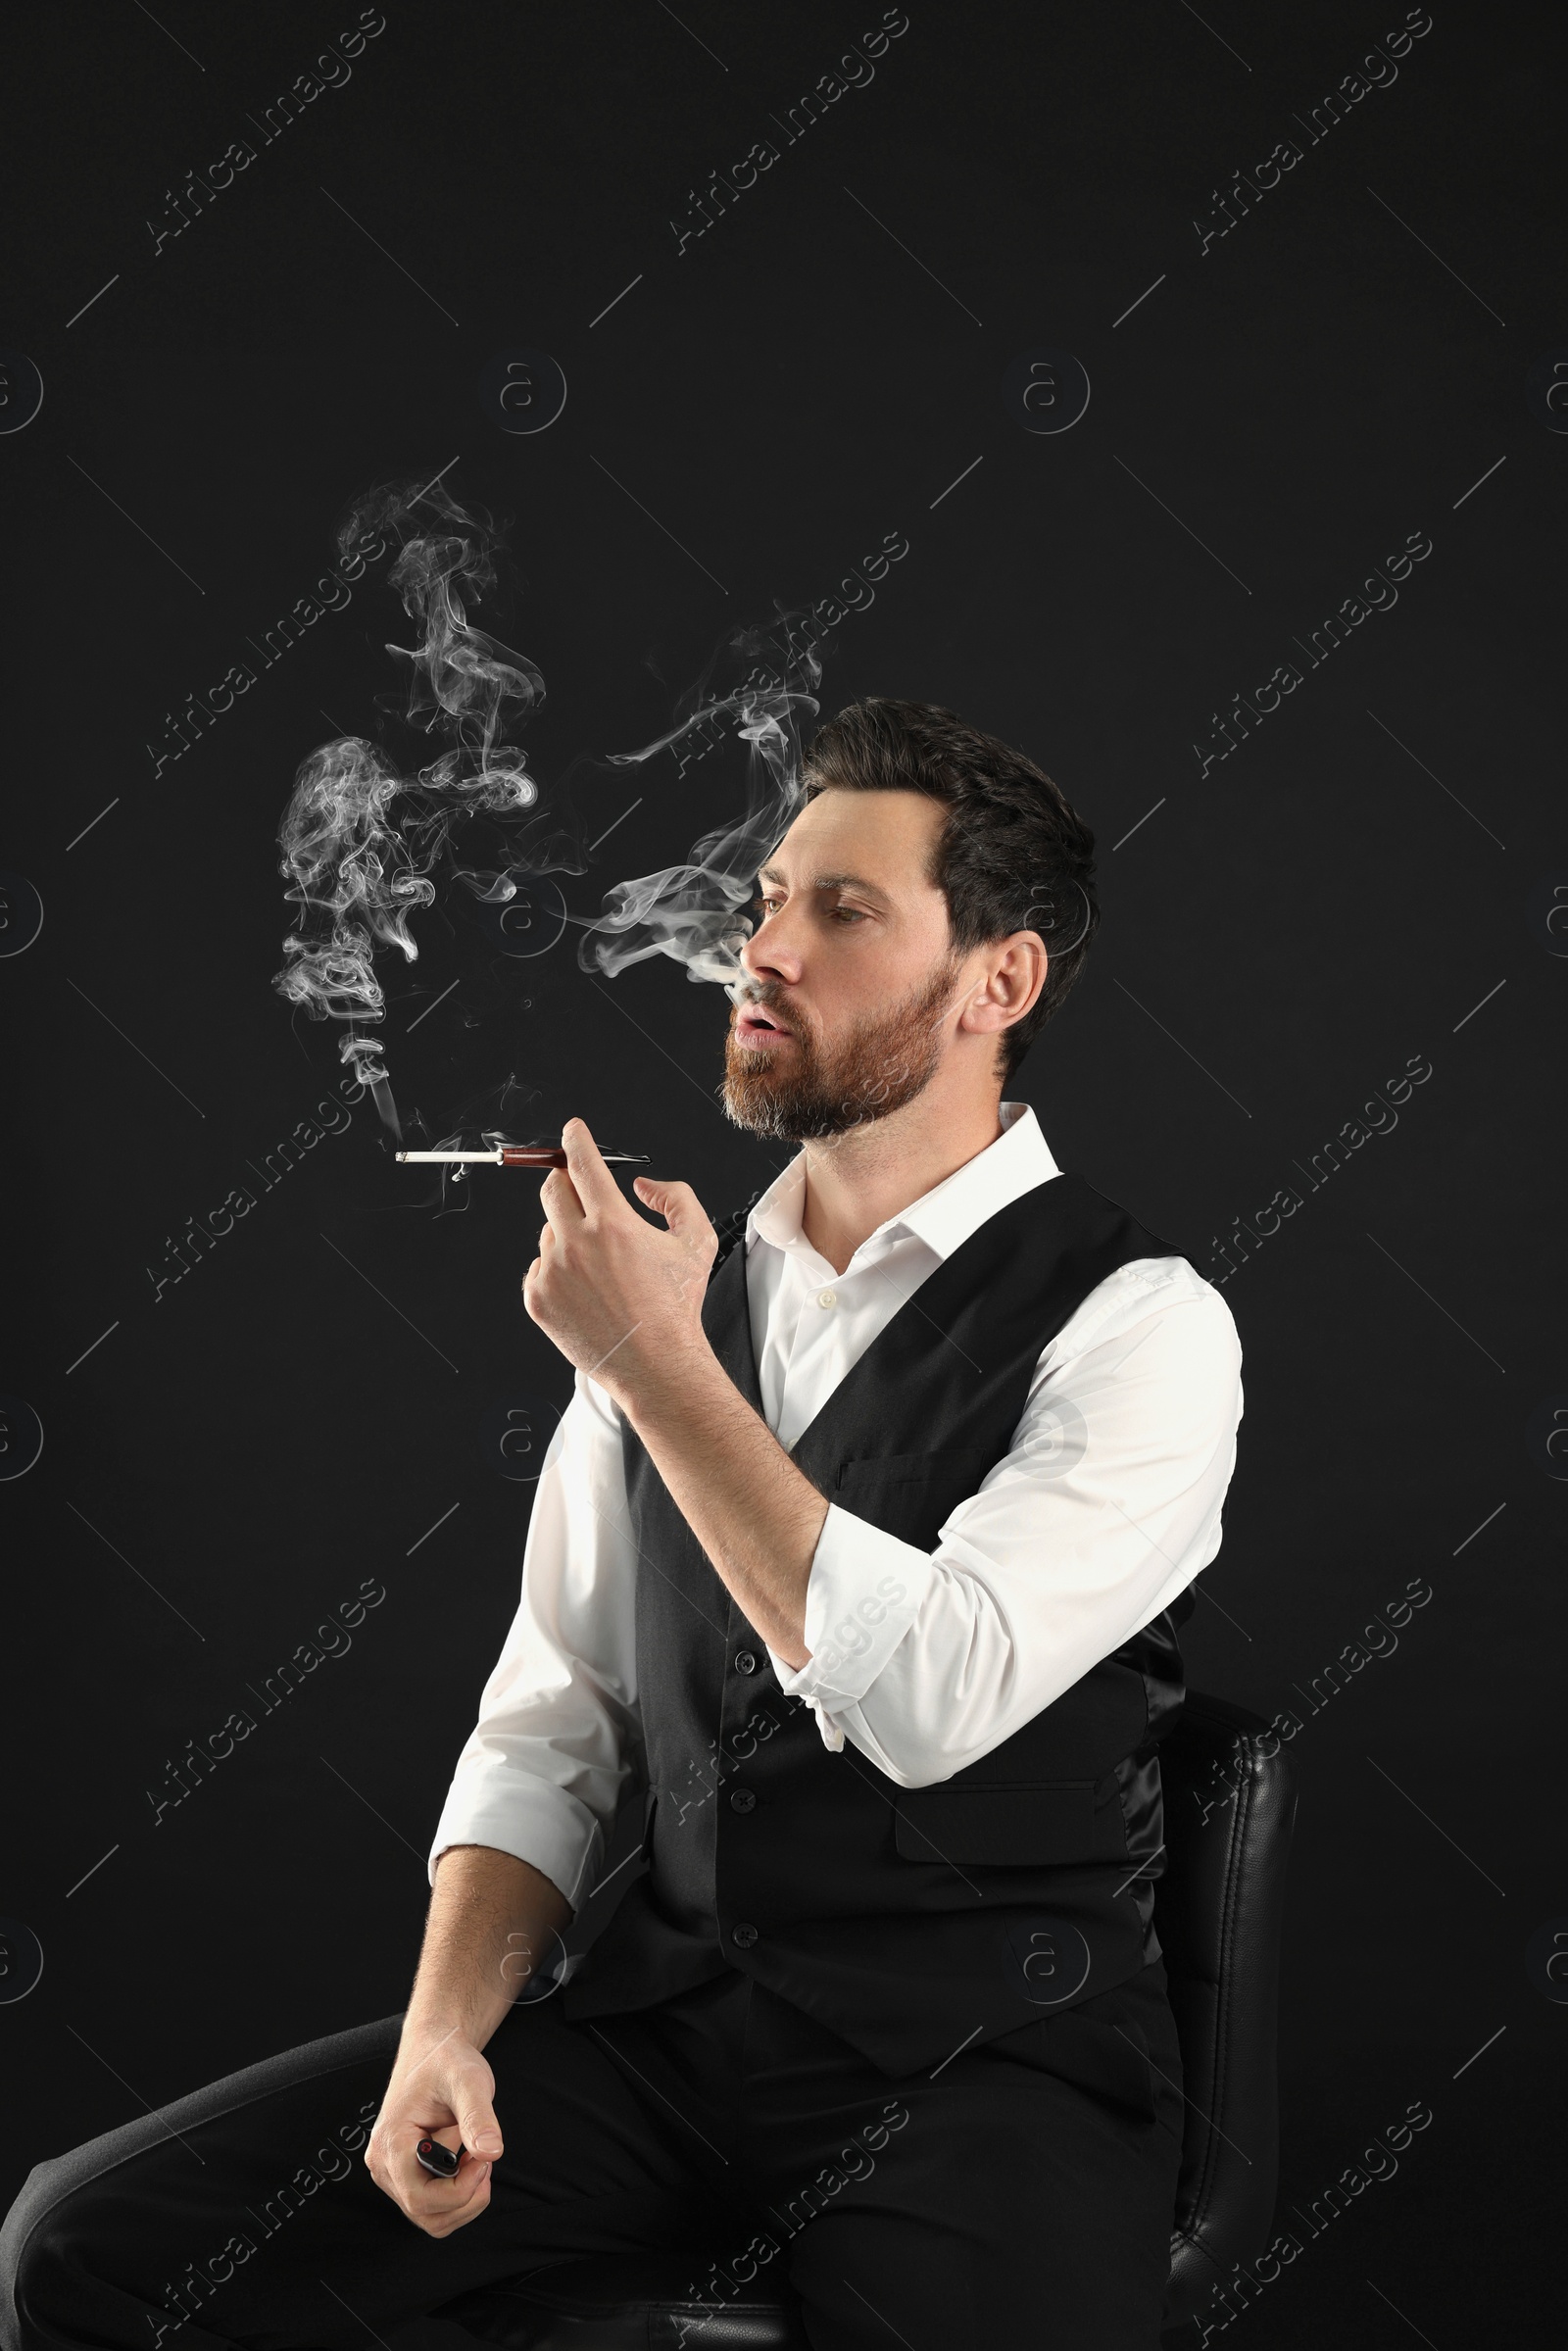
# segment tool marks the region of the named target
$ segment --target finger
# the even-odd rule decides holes
[[[446,2212],[469,2190],[475,2160],[466,2148],[460,2152],[458,2169],[450,2177],[433,2171],[419,2158],[418,2146],[426,2137],[458,2154],[461,2136],[454,2127],[418,2131],[413,2137],[400,2131],[387,2168],[398,2185],[401,2200],[410,2205],[417,2203],[430,2212]]]
[[[570,1175],[585,1207],[598,1212],[613,1212],[624,1208],[624,1203],[612,1173],[605,1162],[585,1122],[580,1117],[567,1120],[563,1130],[563,1144],[567,1152]]]
[[[584,1201],[567,1174],[561,1170],[552,1170],[541,1188],[540,1200],[550,1228],[560,1235],[579,1227],[585,1220],[586,1211]]]
[[[697,1238],[713,1229],[692,1187],[683,1181],[669,1182],[638,1177],[634,1186],[639,1198],[655,1212],[663,1216],[670,1231],[686,1237]]]
[[[476,2091],[463,2109],[460,2119],[461,2141],[481,2160],[497,2159],[503,2152],[503,2137],[493,2106]]]
[[[465,2204],[455,2209],[449,2207],[438,2214],[418,2215],[417,2224],[428,2236],[437,2241],[449,2237],[483,2214],[491,2204],[491,2181],[487,2171],[485,2178],[477,2183],[475,2191]]]
[[[462,2208],[477,2191],[485,2186],[496,2159],[490,2156],[478,2157],[470,2150],[465,2149],[458,2173],[447,2182],[432,2180],[431,2185],[437,2189],[446,2188],[451,2196],[451,2202],[443,2201],[438,2209],[444,2212]]]
[[[485,2208],[489,2200],[492,2165],[489,2160],[478,2161],[466,2153],[460,2171],[449,2182],[435,2180],[418,2168],[418,2179],[422,2185],[412,2188],[405,2200],[405,2208],[416,2224],[433,2234],[442,2234],[467,2222]]]
[[[476,2217],[486,2209],[490,2201],[492,2181],[492,2166],[487,2162],[475,2169],[472,2176],[471,2193],[455,2208],[448,2207],[440,2217],[448,2224],[444,2233],[451,2233]]]
[[[488,2069],[467,2071],[466,2081],[461,2074],[449,2091],[457,2117],[456,2122],[428,2132],[439,2144],[462,2152],[459,2168],[449,2180],[435,2180],[418,2164],[418,2170],[437,2192],[435,2199],[425,2198],[425,2208],[433,2216],[455,2221],[466,2217],[474,2197],[485,2191],[492,2163],[503,2153],[502,2135],[491,2098],[492,2077]]]

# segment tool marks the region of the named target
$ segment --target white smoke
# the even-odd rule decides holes
[[[537,666],[471,624],[467,608],[495,584],[497,539],[489,516],[466,512],[438,482],[417,491],[393,485],[361,500],[338,530],[339,546],[353,545],[367,529],[397,536],[402,550],[387,576],[421,634],[417,645],[386,649],[410,666],[407,717],[426,733],[444,733],[450,746],[415,774],[401,774],[375,743],[351,735],[316,748],[300,765],[278,836],[287,898],[300,908],[272,985],[312,1018],[344,1021],[339,1056],[372,1093],[385,1125],[401,1140],[401,1125],[382,1059],[384,1043],[364,1031],[385,1020],[385,999],[372,962],[377,945],[396,946],[411,963],[418,956],[409,917],[436,898],[430,873],[464,820],[484,815],[507,825],[540,797],[521,750],[508,738],[544,697],[544,683]],[[505,865],[454,867],[457,876],[482,901],[510,900],[517,887]]]
[[[606,895],[603,914],[585,924],[579,948],[579,964],[614,976],[631,964],[661,952],[685,964],[691,980],[723,982],[731,994],[743,976],[737,954],[754,926],[741,910],[754,892],[758,865],[787,827],[801,800],[800,712],[815,715],[822,665],[809,642],[798,642],[790,614],[782,612],[773,631],[743,626],[727,637],[687,698],[692,708],[672,730],[635,752],[611,755],[611,764],[631,765],[673,748],[683,769],[694,744],[705,750],[729,735],[747,744],[747,802],[741,813],[699,838],[681,863],[617,884]]]
[[[800,807],[801,714],[815,715],[821,669],[808,615],[778,610],[774,623],[732,630],[680,702],[677,724],[638,750],[573,761],[554,798],[563,804],[562,830],[543,843],[534,838],[548,815],[514,734],[545,697],[539,668],[472,624],[470,610],[497,581],[498,531],[482,508],[467,513],[440,483],[377,488],[354,506],[336,534],[342,547],[376,529],[401,545],[387,576],[419,633],[416,645],[386,649],[409,668],[406,718],[447,745],[429,763],[405,774],[378,744],[354,734],[316,747],[300,764],[278,835],[286,897],[298,908],[273,987],[314,1020],[340,1021],[339,1057],[372,1094],[385,1126],[401,1143],[402,1128],[378,1035],[387,1007],[374,963],[378,948],[395,947],[409,963],[419,955],[410,919],[437,898],[433,869],[444,860],[478,901],[495,904],[516,897],[518,874],[587,868],[571,785],[579,766],[628,768],[670,750],[679,782],[697,758],[745,744],[745,808],[695,841],[683,862],[612,886],[598,916],[578,915],[580,966],[612,976],[658,953],[685,963],[690,978],[725,984],[732,998],[743,976],[737,954],[754,927],[743,908],[754,890],[758,865]],[[466,1105],[461,1128],[433,1148],[465,1149],[473,1116],[500,1116],[532,1095],[513,1077]],[[484,826],[496,852],[484,861],[459,861],[459,829]],[[485,1122],[481,1144],[517,1139]]]

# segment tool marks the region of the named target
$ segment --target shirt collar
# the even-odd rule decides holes
[[[911,1233],[944,1261],[983,1224],[1018,1197],[1060,1173],[1031,1104],[1004,1100],[999,1106],[1004,1134],[944,1180],[877,1228],[851,1259],[851,1271],[874,1243]],[[806,1153],[802,1151],[756,1202],[747,1220],[746,1248],[759,1239],[786,1251],[811,1249],[801,1228],[805,1202]]]

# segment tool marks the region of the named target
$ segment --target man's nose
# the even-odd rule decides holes
[[[790,982],[798,981],[802,968],[801,955],[790,943],[784,917],[777,914],[768,918],[741,946],[739,958],[748,976],[761,983],[775,979]]]

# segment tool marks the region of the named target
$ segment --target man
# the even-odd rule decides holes
[[[843,711],[810,745],[802,806],[764,863],[726,1045],[723,1106],[739,1126],[803,1148],[721,1241],[688,1184],[636,1179],[639,1215],[573,1119],[522,1301],[577,1375],[534,1502],[519,1608],[435,1832],[425,1946],[406,2016],[292,2051],[186,2100],[167,2118],[207,2166],[198,2188],[167,2137],[137,2124],[35,2171],[5,2230],[18,2297],[6,2351],[142,2344],[178,2325],[191,2344],[344,2345],[445,2304],[480,2333],[506,2326],[472,2291],[565,2258],[676,2245],[690,2255],[693,2327],[774,2263],[825,2351],[1043,2339],[1081,2351],[1155,2351],[1181,2136],[1180,2059],[1151,1913],[1162,1847],[1157,1741],[1183,1694],[1175,1627],[1217,1545],[1242,1399],[1230,1312],[1182,1256],[1054,1160],[1031,1109],[1001,1095],[1031,1038],[1071,989],[1096,929],[1090,835],[1051,780],[1016,752],[932,707],[874,700]],[[244,2229],[289,2155],[381,2084],[364,2166],[272,2247]],[[562,1935],[592,1886],[623,1795],[642,1795],[647,1861],[584,1958],[566,1964]],[[226,2221],[248,2248],[213,2285],[188,2253]],[[450,2180],[420,2166],[421,2135],[462,2153]]]

